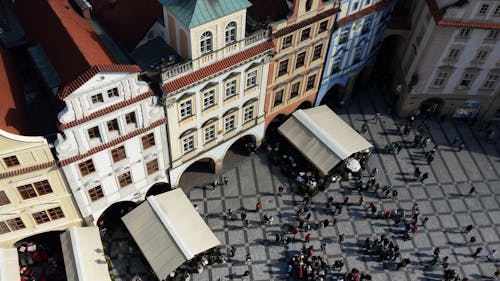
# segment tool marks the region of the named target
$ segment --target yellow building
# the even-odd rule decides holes
[[[51,231],[62,231],[72,226],[81,225],[81,219],[68,188],[65,179],[55,161],[46,139],[42,137],[29,137],[18,134],[24,132],[22,108],[22,93],[16,85],[14,66],[13,60],[9,58],[7,51],[0,48],[0,185],[0,247],[11,247],[18,241],[33,235]]]

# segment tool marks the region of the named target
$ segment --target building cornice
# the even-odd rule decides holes
[[[296,24],[294,24],[278,30],[271,35],[275,38],[278,38],[289,34],[293,32],[309,25],[340,12],[340,10],[337,6],[333,8],[328,10],[320,13],[317,15],[310,18],[304,20]]]
[[[436,0],[425,0],[428,6],[431,14],[436,24],[442,26],[448,26],[464,28],[492,29],[500,30],[500,23],[489,22],[469,21],[455,20],[443,19],[443,11],[439,7]]]
[[[43,163],[31,166],[18,169],[9,171],[2,173],[0,173],[0,179],[4,179],[10,177],[28,173],[43,169],[49,168],[53,166],[57,166],[55,161],[51,161],[49,162]]]

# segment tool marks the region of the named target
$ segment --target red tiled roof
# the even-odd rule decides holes
[[[26,131],[26,121],[23,109],[24,108],[22,87],[19,78],[16,67],[16,64],[12,55],[9,51],[0,47],[0,129],[4,130],[10,133],[20,134]]]
[[[135,65],[125,65],[113,64],[111,65],[97,65],[93,66],[85,71],[79,75],[72,81],[60,90],[59,97],[63,100],[73,92],[97,74],[101,72],[140,72],[141,70],[139,66]]]
[[[81,119],[75,120],[68,123],[64,123],[59,125],[59,130],[64,130],[83,123],[93,119],[115,111],[139,101],[153,96],[153,93],[150,89],[149,91],[133,98],[128,100],[123,101],[95,112]]]
[[[372,13],[374,13],[383,10],[386,6],[390,4],[390,1],[380,1],[358,12],[352,14],[346,17],[342,18],[337,22],[339,26],[355,21]]]
[[[61,79],[62,85],[66,85],[78,77],[79,75],[95,65],[107,65],[116,63],[113,57],[106,51],[105,47],[92,27],[89,22],[82,18],[72,7],[68,0],[15,0],[15,11],[30,42],[36,44],[40,44],[47,54],[58,73]]]
[[[51,167],[56,165],[56,161],[52,161],[48,162],[18,169],[9,171],[2,173],[0,173],[0,179],[4,179],[5,178],[19,175],[39,170]]]
[[[96,17],[119,44],[128,51],[132,51],[143,38],[159,16],[161,16],[163,11],[162,6],[158,0],[141,0],[139,7],[137,0],[119,0],[111,7],[107,1],[93,1],[93,7],[92,12]]]
[[[164,84],[163,87],[166,92],[170,93],[183,88],[187,86],[219,72],[234,65],[238,64],[256,56],[262,53],[273,49],[273,41],[266,41],[248,49],[214,63],[206,67],[202,68],[184,76]]]
[[[437,25],[450,26],[460,27],[467,28],[492,29],[500,29],[500,23],[490,22],[467,21],[455,20],[443,19],[443,11],[439,7],[436,0],[426,0],[427,4],[432,15]]]
[[[273,36],[277,38],[288,34],[316,22],[340,12],[340,10],[337,6],[333,8],[320,13],[315,16],[302,21],[296,24],[288,26],[273,33]]]
[[[74,162],[85,158],[123,142],[146,132],[154,128],[167,123],[167,119],[165,118],[159,120],[152,123],[149,127],[139,129],[133,132],[126,135],[120,137],[108,143],[99,146],[92,149],[85,153],[66,159],[60,161],[61,166],[65,166]]]

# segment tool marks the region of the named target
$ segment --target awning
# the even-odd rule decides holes
[[[93,281],[98,280],[102,281],[111,280],[109,275],[108,268],[103,249],[98,227],[93,226],[91,227],[72,227],[70,228],[60,235],[61,243],[67,278],[68,281]]]
[[[374,147],[360,135],[329,108],[325,105],[321,106],[304,110],[297,110],[293,114],[287,121],[278,128],[279,132],[292,144],[312,163],[316,166],[321,173],[325,175],[334,167],[343,160],[348,158],[355,153]]]
[[[0,248],[0,281],[20,280],[19,265],[18,254],[16,248]]]
[[[127,228],[152,268],[160,280],[166,277],[179,266],[185,262],[191,259],[196,255],[220,244],[219,240],[215,236],[204,221],[200,216],[182,190],[180,188],[158,195],[148,197],[146,201],[141,204],[122,218]]]

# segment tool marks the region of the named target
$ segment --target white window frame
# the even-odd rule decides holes
[[[226,116],[224,119],[224,132],[227,133],[232,131],[235,130],[236,126],[235,121],[235,115],[233,114],[229,116]]]
[[[432,86],[436,88],[440,88],[445,87],[446,84],[448,80],[450,73],[448,72],[440,71],[442,72],[438,72],[433,80],[432,85]]]
[[[478,15],[483,16],[487,15],[488,11],[490,7],[490,4],[482,4],[479,8],[477,15],[478,13]]]
[[[497,40],[500,34],[500,30],[489,30],[488,35],[487,34],[486,40]]]
[[[204,143],[207,143],[211,141],[216,139],[216,134],[215,123],[208,125],[203,129],[204,131]]]
[[[474,78],[475,80],[476,76],[474,73],[467,72],[463,74],[462,78],[459,83],[458,88],[465,89],[470,89],[473,83],[474,83]],[[461,84],[465,81],[467,81],[465,85],[463,85]]]
[[[246,88],[248,89],[256,86],[257,84],[257,70],[254,70],[247,73],[246,82]]]
[[[459,57],[461,53],[461,50],[459,49],[453,48],[449,50],[447,58],[453,60],[457,60]]]
[[[472,30],[469,28],[461,28],[458,33],[457,36],[458,38],[462,39],[466,39],[470,38],[470,37]]]
[[[491,90],[495,89],[496,86],[500,77],[500,74],[493,73],[489,73],[491,74],[488,74],[486,79],[483,84],[482,88],[486,89]]]
[[[487,50],[481,49],[481,51],[480,49],[476,55],[475,54],[474,60],[477,61],[485,61],[487,58],[490,52]]]
[[[237,24],[235,21],[231,21],[226,25],[225,32],[225,42],[226,46],[236,43],[237,37]]]
[[[282,44],[282,48],[280,49],[285,49],[292,46],[293,44],[293,35],[289,35],[284,37],[283,36]],[[289,38],[289,43],[288,41]]]
[[[349,39],[350,27],[346,27],[348,28],[343,28],[340,30],[339,37],[339,44],[341,44],[346,43]],[[345,37],[345,41],[343,43],[342,41]]]
[[[179,103],[179,109],[180,119],[182,120],[190,117],[194,115],[193,110],[193,103],[191,99],[189,99]]]
[[[209,108],[215,105],[215,89],[211,89],[203,93],[203,108],[204,110]]]
[[[237,95],[237,80],[235,79],[233,80],[231,80],[225,83],[225,98],[226,100],[233,97]]]
[[[243,122],[245,123],[250,121],[254,119],[254,105],[253,105],[246,107],[244,110],[244,115]]]
[[[194,135],[191,135],[182,139],[182,143],[183,153],[188,153],[194,150],[195,149],[194,142]]]
[[[205,31],[200,37],[200,51],[201,55],[207,54],[213,51],[213,36],[212,32],[208,31]]]

